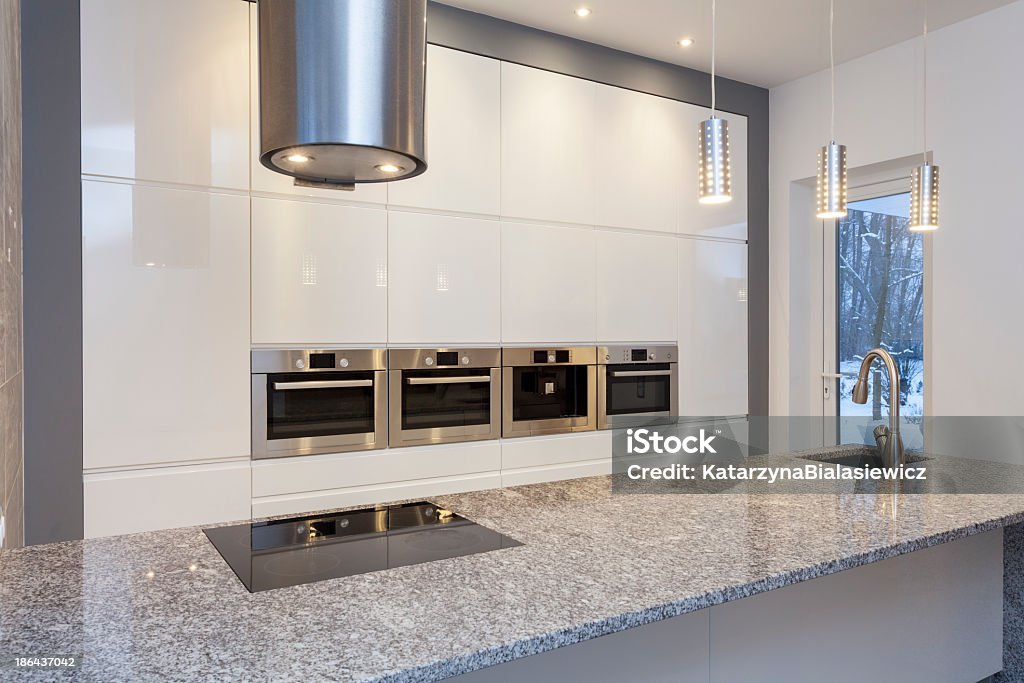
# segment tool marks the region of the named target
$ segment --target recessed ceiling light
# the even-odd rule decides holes
[[[575,10],[576,16],[582,18],[588,17],[592,12],[591,8],[585,7],[580,7]]]
[[[302,154],[297,153],[295,154],[291,154],[285,157],[287,161],[295,163],[305,163],[311,160],[312,157]]]
[[[689,37],[685,37],[678,40],[678,45],[682,47],[691,47],[694,43],[694,39]]]
[[[375,168],[381,172],[391,174],[400,172],[404,170],[403,167],[394,164],[388,163],[384,163],[376,166]]]

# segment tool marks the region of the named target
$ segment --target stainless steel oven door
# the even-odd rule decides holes
[[[598,374],[598,429],[604,430],[615,427],[615,417],[620,416],[630,427],[651,417],[650,423],[657,423],[678,416],[678,363],[651,364],[638,364],[602,365]]]
[[[396,447],[481,440],[498,438],[500,429],[501,385],[500,367],[490,368],[458,368],[433,370],[417,369],[391,369],[389,381],[389,446]]]
[[[547,366],[502,367],[503,406],[502,423],[502,437],[512,437],[543,435],[587,431],[594,430],[597,422],[596,389],[597,368],[593,365],[553,365]],[[534,390],[533,384],[538,384],[536,390],[538,394],[543,394],[550,390],[545,387],[551,382],[555,384],[550,391],[561,392],[566,388],[558,386],[558,377],[546,378],[542,376],[533,377],[531,373],[535,374],[542,371],[574,373],[577,385],[581,379],[583,386],[578,386],[578,395],[574,397],[550,395],[555,399],[550,403],[569,401],[577,406],[573,409],[560,408],[556,411],[552,405],[544,406],[539,402],[533,406],[525,405],[524,398]]]
[[[384,369],[356,371],[252,374],[252,458],[257,459],[375,449],[386,446],[387,395]]]

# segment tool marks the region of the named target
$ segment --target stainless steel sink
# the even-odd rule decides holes
[[[881,458],[873,451],[864,450],[845,455],[837,455],[829,457],[815,456],[802,456],[801,459],[824,463],[835,464],[846,467],[851,467],[867,469],[875,469],[883,467]],[[907,453],[905,457],[905,463],[908,464],[925,461],[931,459],[918,455]]]

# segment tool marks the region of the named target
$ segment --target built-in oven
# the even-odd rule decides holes
[[[639,423],[658,423],[678,417],[678,350],[676,346],[654,346],[629,345],[598,347],[597,352],[599,366],[597,375],[598,411],[598,429],[607,429],[615,426],[616,417],[621,418],[621,424],[633,426]]]
[[[502,354],[503,418],[502,423],[502,437],[513,437],[595,430],[597,421],[595,347],[543,348],[504,348]]]
[[[252,457],[256,459],[385,448],[387,433],[386,351],[382,349],[361,349],[277,350],[261,349],[252,351]]]
[[[438,349],[389,349],[389,446],[395,447],[492,439],[498,438],[500,430],[501,383],[500,366],[501,350],[497,348],[442,348]]]

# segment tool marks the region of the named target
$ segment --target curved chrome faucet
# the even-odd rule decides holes
[[[872,362],[877,359],[883,362],[889,374],[889,407],[890,411],[889,428],[879,427],[874,431],[879,454],[885,467],[896,467],[904,464],[904,450],[900,433],[899,400],[900,377],[895,360],[889,352],[881,348],[875,348],[868,352],[863,359],[853,391],[853,402],[860,404],[866,403],[868,396],[867,378]]]

